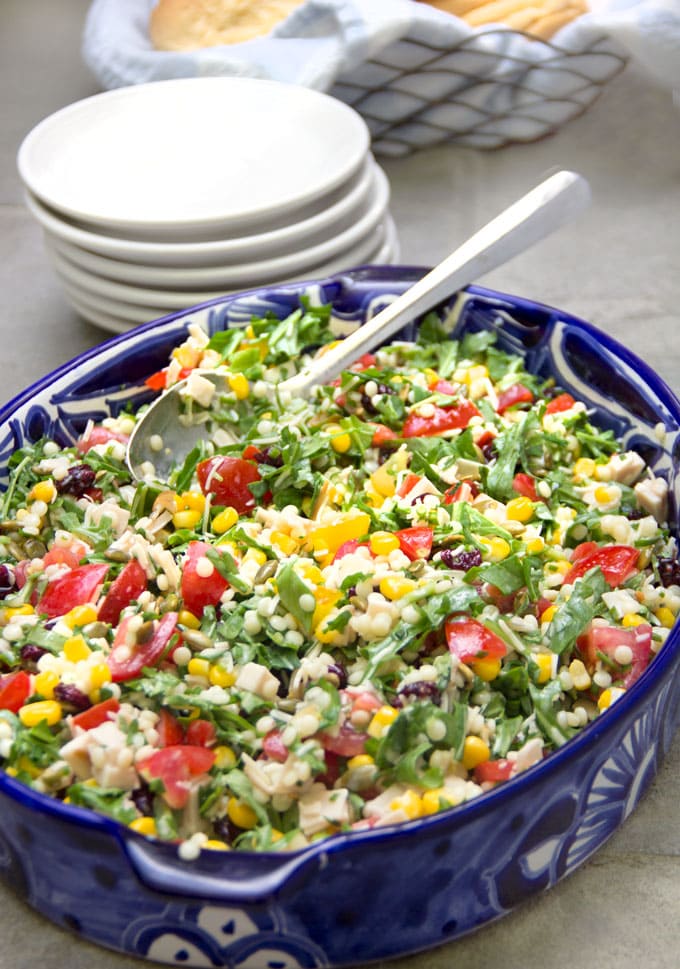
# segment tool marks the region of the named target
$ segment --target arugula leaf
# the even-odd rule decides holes
[[[306,610],[301,604],[303,597],[308,598],[313,596],[312,590],[297,573],[292,563],[287,563],[277,574],[277,590],[282,603],[286,610],[292,614],[302,627],[306,634],[310,634],[312,626],[312,619],[314,610]]]
[[[380,741],[375,752],[375,760],[378,767],[388,772],[394,780],[409,783],[417,783],[429,788],[435,788],[441,785],[443,778],[442,770],[429,765],[427,755],[436,749],[449,749],[457,760],[462,757],[467,715],[467,706],[456,702],[451,712],[446,712],[430,701],[411,705],[403,708]]]
[[[529,682],[529,691],[533,705],[536,723],[543,734],[551,743],[559,747],[568,742],[577,732],[575,728],[561,727],[557,719],[557,707],[560,701],[561,687],[560,681],[556,678],[541,688]]]
[[[71,803],[80,806],[89,808],[114,819],[126,825],[133,821],[137,815],[136,808],[129,803],[127,792],[116,788],[102,788],[88,783],[75,783],[68,788],[68,795]]]
[[[205,550],[205,555],[215,568],[222,578],[226,580],[236,591],[243,593],[249,593],[251,589],[250,585],[240,577],[237,565],[234,559],[229,552],[224,549],[219,550],[215,547],[211,547]]]
[[[547,629],[546,637],[548,646],[553,652],[560,654],[575,644],[576,640],[587,628],[596,614],[596,608],[603,594],[609,588],[601,569],[593,568],[573,584],[569,598],[558,604],[557,610]]]

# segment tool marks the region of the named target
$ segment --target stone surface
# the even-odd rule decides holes
[[[481,281],[497,288],[544,301],[593,321],[645,359],[676,389],[680,391],[680,339],[677,334],[680,291],[680,114],[669,93],[629,66],[587,113],[544,142],[486,153],[446,146],[382,162],[392,183],[392,212],[399,228],[403,264],[430,265],[555,168],[573,168],[589,178],[594,195],[592,207],[577,222]],[[680,902],[680,740],[678,737],[654,785],[627,823],[591,861],[552,891],[532,901],[511,916],[467,938],[434,951],[386,964],[403,969],[498,969],[572,969],[576,965],[623,969],[674,969],[679,964],[677,914]],[[3,366],[0,393],[3,402],[60,363],[107,338],[107,334],[78,318],[63,296],[43,246],[41,232],[24,207],[14,159],[21,139],[37,121],[64,105],[99,90],[80,58],[81,31],[88,4],[85,0],[2,0],[0,7],[0,115],[3,133],[0,145],[0,327]],[[44,969],[122,969],[139,963],[81,941],[36,915],[6,889],[0,888],[2,936],[0,969],[19,969],[39,964]]]

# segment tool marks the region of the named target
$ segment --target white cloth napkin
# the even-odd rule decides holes
[[[179,77],[224,75],[260,77],[294,83],[326,91],[358,66],[399,40],[412,38],[422,43],[455,46],[476,32],[464,22],[425,4],[406,0],[307,0],[267,37],[235,45],[209,48],[183,53],[154,51],[148,35],[148,19],[156,0],[93,0],[88,12],[83,39],[83,58],[105,88]],[[661,84],[680,91],[680,0],[590,0],[591,12],[568,24],[552,40],[566,50],[581,50],[605,34]],[[497,31],[485,38],[489,51],[508,57],[520,56],[526,63],[538,63],[550,56],[550,48],[516,33]]]

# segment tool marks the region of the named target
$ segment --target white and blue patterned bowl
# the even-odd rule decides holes
[[[336,836],[295,854],[204,853],[194,862],[180,862],[175,846],[147,840],[108,818],[51,800],[0,774],[0,876],[45,916],[97,943],[137,956],[178,966],[222,966],[234,969],[284,969],[343,966],[399,956],[450,941],[506,914],[530,896],[555,884],[587,859],[630,814],[656,772],[680,719],[680,631],[675,629],[650,668],[616,705],[566,746],[509,783],[460,807],[395,827]],[[189,321],[202,322],[212,332],[270,310],[282,317],[296,307],[303,289],[319,302],[333,302],[340,332],[359,324],[424,273],[420,268],[370,266],[314,283],[288,285],[231,296],[148,324],[76,358],[19,395],[0,412],[0,486],[12,451],[24,442],[47,434],[64,443],[73,441],[89,418],[96,420],[145,399],[144,378],[161,367]],[[680,482],[680,402],[645,364],[595,327],[548,307],[472,286],[456,308],[453,332],[497,329],[501,347],[524,354],[530,369],[556,379],[593,409],[599,422],[615,431],[669,482],[676,523]],[[661,443],[659,423],[667,430]]]

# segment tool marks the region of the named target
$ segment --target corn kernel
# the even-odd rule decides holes
[[[275,531],[271,533],[270,540],[272,545],[276,547],[285,555],[290,556],[298,549],[298,543],[289,535],[280,531]]]
[[[188,673],[192,676],[198,676],[208,679],[211,665],[207,659],[193,657],[189,662],[187,668]]]
[[[325,628],[324,620],[314,627],[314,637],[323,644],[332,645],[338,645],[341,641],[342,638],[340,633],[336,630]]]
[[[87,659],[91,655],[91,651],[87,644],[82,636],[77,635],[69,638],[64,642],[63,649],[63,655],[69,662],[74,663]]]
[[[534,516],[535,505],[528,497],[520,496],[509,500],[506,506],[506,516],[508,520],[516,521],[524,523],[528,522]]]
[[[671,629],[675,622],[675,617],[671,609],[665,606],[661,606],[655,613],[655,616],[663,627]]]
[[[176,529],[185,529],[190,530],[195,528],[202,519],[202,512],[196,509],[186,509],[176,513],[173,517],[173,524]]]
[[[624,628],[631,628],[646,622],[645,618],[639,614],[630,612],[632,613],[626,613],[622,618],[621,623]]]
[[[317,585],[323,584],[323,574],[319,568],[307,560],[300,560],[296,565],[297,570],[303,579],[310,583]]]
[[[426,380],[429,387],[438,382],[440,378],[437,372],[431,368],[427,367],[429,368],[424,368],[423,372]]]
[[[312,625],[315,627],[319,626],[330,614],[336,605],[342,598],[342,593],[338,590],[331,590],[324,587],[319,587],[314,590],[314,596],[316,604],[312,619]]]
[[[178,613],[178,622],[187,628],[194,629],[200,628],[201,620],[188,610],[184,609]]]
[[[585,666],[581,660],[575,658],[569,665],[568,670],[573,682],[575,688],[580,691],[586,690],[590,688],[592,681],[590,676]]]
[[[422,814],[427,815],[434,814],[442,810],[443,806],[447,806],[451,803],[444,788],[440,788],[427,791],[421,796],[421,800]]]
[[[177,511],[188,510],[198,511],[202,514],[205,508],[206,498],[202,492],[194,491],[187,491],[177,496]]]
[[[238,400],[243,400],[247,399],[250,393],[250,386],[248,380],[244,375],[239,373],[240,374],[230,375],[227,379],[228,385]]]
[[[215,760],[215,766],[220,770],[226,770],[230,769],[236,765],[237,758],[233,750],[229,747],[225,745],[220,745],[214,748]]]
[[[611,689],[605,689],[600,695],[597,702],[597,706],[601,711],[608,708],[611,704],[613,698]]]
[[[97,611],[94,605],[90,604],[85,604],[74,607],[63,617],[63,621],[72,629],[96,621],[97,617]]]
[[[17,607],[6,607],[2,612],[7,620],[20,616],[32,615],[34,612],[33,606],[29,604],[25,604]]]
[[[45,700],[25,705],[19,709],[19,717],[21,722],[25,727],[30,728],[35,727],[44,720],[50,726],[58,724],[62,717],[62,707],[57,701],[51,700]]]
[[[243,562],[253,562],[261,566],[265,564],[267,560],[267,555],[259,549],[253,548],[248,548],[248,549],[243,558]]]
[[[34,778],[37,778],[41,772],[41,768],[35,764],[26,756],[23,756],[18,760],[17,765],[18,771],[25,773]]]
[[[603,484],[594,489],[593,495],[597,504],[605,504],[611,501],[614,496],[611,490]]]
[[[486,537],[479,538],[479,542],[486,550],[486,556],[490,561],[495,562],[503,560],[510,554],[511,550],[509,543],[505,539],[495,536],[490,538]]]
[[[539,669],[537,677],[537,683],[543,684],[549,681],[552,678],[553,664],[552,656],[548,654],[542,653],[534,656],[533,658]]]
[[[395,601],[407,595],[417,587],[417,583],[412,580],[398,576],[388,576],[381,578],[379,585],[379,592],[386,598],[392,601]]]
[[[53,482],[49,480],[45,480],[37,483],[32,489],[29,495],[31,499],[45,502],[46,504],[50,504],[57,494],[56,488]]]
[[[226,851],[230,850],[229,845],[223,841],[216,839],[209,839],[201,844],[201,848],[208,850],[217,850]]]
[[[409,820],[416,819],[422,815],[422,804],[420,796],[414,790],[408,790],[390,803],[390,808],[393,812],[401,810]]]
[[[466,770],[470,770],[482,763],[487,762],[490,758],[490,748],[481,738],[473,735],[470,735],[465,738],[462,759],[462,763]]]
[[[367,754],[358,754],[349,759],[347,763],[348,769],[353,770],[374,765],[374,758]]]
[[[111,682],[112,676],[109,666],[105,663],[99,663],[92,666],[89,671],[90,677],[90,684],[93,690],[98,689],[106,683]]]
[[[211,524],[212,531],[216,534],[220,535],[224,533],[234,526],[239,521],[239,514],[233,507],[229,506],[225,508],[214,517]]]
[[[526,550],[528,554],[540,554],[545,548],[545,544],[544,540],[541,536],[537,536],[530,539],[526,542]]]
[[[500,672],[501,668],[501,659],[489,657],[487,658],[480,658],[469,663],[471,667],[478,677],[486,682],[490,682],[496,679]]]
[[[254,827],[257,823],[257,816],[252,808],[244,802],[233,796],[229,798],[227,806],[227,813],[230,820],[238,827],[244,829],[249,829]]]
[[[39,694],[46,699],[53,699],[54,691],[60,680],[57,674],[50,670],[47,670],[40,673],[36,676],[33,684],[35,693]]]
[[[197,348],[186,345],[182,345],[174,349],[171,356],[179,363],[182,368],[187,369],[192,369],[196,367],[200,361],[201,353]]]
[[[140,834],[150,837],[154,837],[157,833],[156,824],[154,818],[149,816],[143,816],[133,820],[129,825],[130,829]]]
[[[341,454],[347,453],[350,450],[352,443],[350,434],[342,429],[340,425],[336,424],[328,424],[325,429],[331,438],[330,443],[332,448],[336,453]]]
[[[375,555],[388,555],[392,552],[400,548],[400,543],[398,537],[390,532],[380,531],[372,534],[369,540],[369,545],[371,552]]]
[[[557,606],[553,604],[547,607],[541,614],[540,619],[541,623],[550,623],[553,619],[557,611]]]
[[[376,738],[381,738],[387,731],[389,727],[397,717],[399,711],[394,707],[387,705],[382,705],[376,712],[372,718],[368,726],[367,731],[370,736]]]
[[[579,458],[575,463],[573,467],[573,472],[576,477],[581,478],[591,478],[595,475],[596,464],[594,460],[590,458]]]
[[[212,685],[226,688],[232,686],[236,680],[236,675],[218,664],[214,664],[209,667],[208,678]]]

